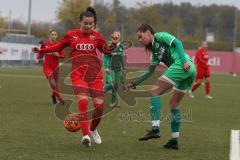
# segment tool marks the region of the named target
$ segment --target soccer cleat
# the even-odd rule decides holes
[[[93,131],[90,131],[90,134],[92,138],[96,144],[101,144],[102,142],[100,135],[99,135],[97,130]]]
[[[178,146],[178,141],[174,140],[170,140],[164,145],[163,146],[164,148],[169,149],[173,149],[178,150],[179,149]]]
[[[213,99],[213,97],[209,95],[204,96],[208,99]]]
[[[52,102],[54,105],[57,104],[57,101],[55,96],[53,95],[50,97],[52,98]]]
[[[194,98],[195,97],[192,91],[190,90],[189,89],[188,93],[191,98]]]
[[[160,134],[159,130],[147,130],[147,132],[143,137],[139,138],[139,141],[146,141],[150,139],[155,139],[160,138]]]
[[[83,145],[87,147],[91,147],[91,140],[89,136],[87,134],[85,137],[84,135],[81,141]]]

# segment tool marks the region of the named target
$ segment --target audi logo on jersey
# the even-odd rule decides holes
[[[93,51],[95,48],[93,44],[82,44],[78,43],[77,45],[76,43],[76,50],[81,51]]]

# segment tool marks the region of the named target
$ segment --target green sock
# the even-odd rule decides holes
[[[171,121],[171,126],[172,136],[171,140],[173,140],[177,141],[179,137],[180,126],[181,122],[181,118],[180,109],[178,108],[174,108],[176,109],[172,109],[171,112],[172,116]]]
[[[155,96],[151,97],[151,105],[150,110],[151,116],[152,126],[151,130],[158,130],[159,132],[160,128],[160,120],[161,104],[161,100],[160,96]]]
[[[112,104],[116,102],[117,98],[117,90],[113,88],[112,91],[112,101],[111,102]]]

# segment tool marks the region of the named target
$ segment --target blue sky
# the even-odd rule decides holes
[[[56,19],[56,11],[61,0],[32,0],[32,20],[39,21],[55,21]],[[12,19],[20,19],[25,22],[27,21],[28,1],[30,0],[1,0],[0,5],[0,14],[3,16],[8,17],[9,13],[10,9],[12,14]],[[171,0],[178,4],[182,2],[190,2],[194,5],[201,5],[205,4],[208,5],[213,3],[222,4],[234,5],[240,8],[240,0]],[[136,2],[142,2],[143,0],[121,0],[121,3],[129,7],[135,6]],[[146,1],[154,3],[158,3],[172,1],[170,0],[145,0]],[[113,0],[104,0],[105,3],[109,3]]]

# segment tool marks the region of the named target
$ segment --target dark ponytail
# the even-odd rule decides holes
[[[137,30],[136,32],[144,32],[144,33],[148,31],[150,31],[153,36],[155,34],[154,30],[150,25],[146,24],[142,24]],[[145,46],[145,49],[149,51],[151,51],[152,47],[152,43],[148,44],[150,45]]]

